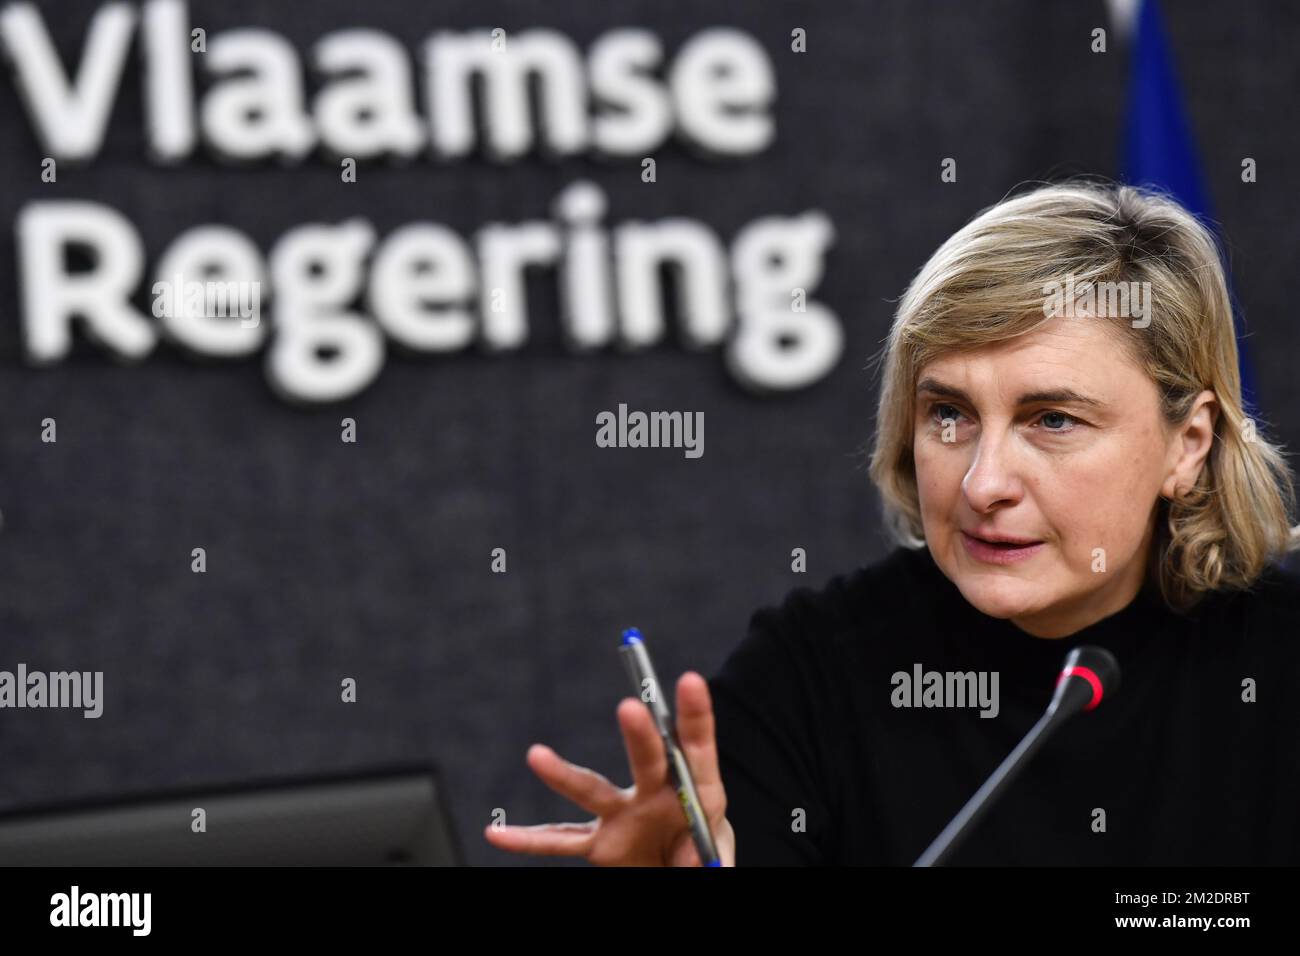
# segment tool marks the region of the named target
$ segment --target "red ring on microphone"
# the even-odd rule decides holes
[[[1093,695],[1089,704],[1084,707],[1084,711],[1095,709],[1102,700],[1103,692],[1101,681],[1092,669],[1084,666],[1074,665],[1062,671],[1058,676],[1057,685],[1065,678],[1071,676],[1077,676],[1087,680],[1091,687]]]

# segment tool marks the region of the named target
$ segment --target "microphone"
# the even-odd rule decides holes
[[[1097,646],[1085,645],[1070,651],[1058,676],[1053,697],[1045,713],[913,865],[919,867],[942,865],[1010,782],[1057,727],[1076,713],[1093,710],[1107,697],[1114,694],[1119,684],[1120,670],[1117,661],[1109,651]]]

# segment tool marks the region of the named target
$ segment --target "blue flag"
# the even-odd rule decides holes
[[[1167,191],[1191,212],[1208,222],[1210,210],[1199,167],[1193,134],[1181,94],[1158,0],[1140,0],[1132,52],[1130,97],[1125,140],[1124,179],[1133,185],[1156,185]],[[1256,409],[1253,370],[1244,338],[1244,325],[1234,304],[1234,329],[1237,342],[1243,398],[1247,416]]]

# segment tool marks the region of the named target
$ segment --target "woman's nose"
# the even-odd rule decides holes
[[[991,435],[987,431],[981,436],[974,458],[963,480],[963,492],[973,510],[984,513],[1000,502],[1014,502],[1019,500],[1023,489],[1013,448],[1008,437]]]

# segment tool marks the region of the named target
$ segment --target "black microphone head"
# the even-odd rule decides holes
[[[1049,711],[1061,711],[1068,713],[1095,709],[1102,701],[1116,692],[1120,681],[1120,668],[1114,656],[1106,649],[1093,645],[1082,645],[1070,651],[1060,673]]]

